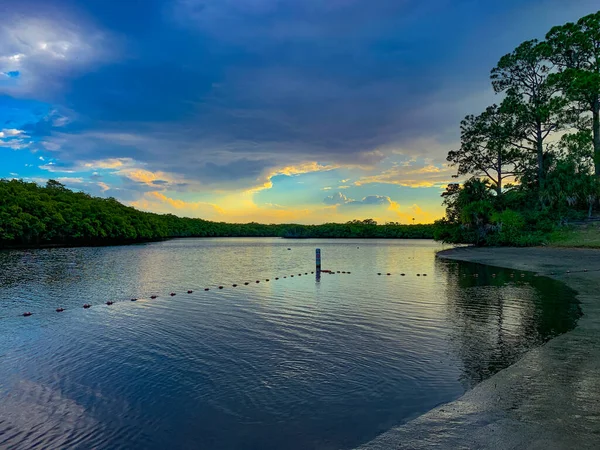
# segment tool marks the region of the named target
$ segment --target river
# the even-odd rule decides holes
[[[386,430],[457,397],[482,380],[514,362],[529,349],[575,327],[580,312],[574,291],[558,282],[529,273],[435,259],[440,244],[425,240],[302,240],[233,238],[225,239],[181,239],[133,246],[0,251],[0,448],[255,449],[347,449],[368,441]],[[315,248],[321,248],[323,268],[341,273],[315,275]]]

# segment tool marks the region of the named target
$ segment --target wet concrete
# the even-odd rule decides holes
[[[527,353],[521,360],[481,383],[456,401],[440,406],[413,420],[390,430],[359,448],[363,450],[446,448],[455,449],[600,449],[600,250],[537,248],[468,248],[450,249],[439,253],[437,257],[529,271],[561,280],[577,291],[583,314],[576,328]]]

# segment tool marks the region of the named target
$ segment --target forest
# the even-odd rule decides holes
[[[449,164],[457,169],[456,177],[464,178],[465,182],[449,184],[442,196],[447,216],[436,223],[435,238],[449,242],[473,243],[479,245],[537,245],[546,242],[550,233],[574,221],[584,221],[594,218],[600,194],[600,11],[581,18],[576,22],[553,27],[542,40],[528,40],[501,58],[491,71],[490,82],[500,101],[477,114],[466,116],[460,125],[460,148],[450,151],[447,158]]]
[[[260,224],[256,223],[236,224],[209,221],[193,218],[183,218],[169,214],[165,215],[143,212],[122,204],[113,198],[97,198],[82,192],[73,192],[55,180],[49,180],[44,187],[20,180],[0,180],[0,248],[21,247],[33,247],[53,245],[102,245],[132,243],[180,237],[272,237],[295,238],[433,238],[433,225],[403,225],[396,223],[379,225],[373,219],[355,220],[344,224],[332,223],[320,225],[274,224]]]

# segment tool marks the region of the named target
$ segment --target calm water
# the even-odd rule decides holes
[[[501,269],[439,261],[433,257],[440,246],[429,241],[335,241],[260,239],[191,239],[124,247],[62,249],[0,252],[0,448],[243,449],[348,449],[365,442],[387,429],[461,395],[468,388],[518,359],[527,349],[574,327],[580,312],[572,291],[555,281]],[[319,282],[313,276],[315,247],[322,248],[323,267],[352,274],[323,275]],[[35,313],[30,317],[20,316],[25,310]],[[53,311],[60,306],[67,310],[61,314]],[[84,311],[83,303],[94,304]]]

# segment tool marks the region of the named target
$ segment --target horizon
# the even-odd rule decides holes
[[[294,1],[290,0],[195,0],[124,2],[59,0],[53,2],[8,0],[1,9],[6,19],[0,27],[0,150],[4,162],[0,177],[42,183],[52,178],[72,189],[115,199],[141,210],[228,223],[309,224],[336,223],[372,218],[378,222],[431,223],[445,214],[440,195],[456,171],[446,165],[447,152],[459,146],[459,122],[466,114],[476,114],[498,100],[489,83],[489,72],[498,59],[526,39],[541,38],[550,28],[598,10],[594,1],[512,0],[496,4],[441,0],[429,2],[381,0]]]

